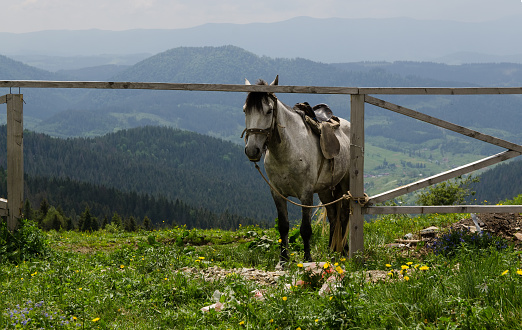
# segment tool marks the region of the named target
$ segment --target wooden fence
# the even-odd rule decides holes
[[[351,147],[350,152],[351,170],[350,192],[355,198],[350,201],[353,214],[350,219],[350,237],[349,241],[350,257],[364,249],[363,230],[364,214],[412,214],[435,213],[482,213],[486,212],[509,213],[522,213],[522,205],[503,205],[499,206],[483,205],[421,206],[375,206],[377,204],[414,191],[518,156],[522,154],[522,146],[445,121],[374,97],[369,95],[451,95],[522,94],[522,87],[500,88],[475,87],[471,88],[395,88],[391,87],[379,88],[296,86],[241,85],[219,84],[189,84],[167,83],[123,82],[31,81],[0,81],[0,87],[16,88],[77,88],[100,89],[139,89],[201,91],[244,92],[300,93],[313,94],[341,94],[350,95],[351,111]],[[368,203],[358,203],[364,195],[364,115],[366,103],[374,105],[481,141],[505,148],[503,152],[386,192],[369,197]],[[22,126],[22,94],[8,94],[0,98],[0,103],[8,103],[8,145],[17,150],[10,155],[8,149],[8,176],[16,178],[7,181],[20,186],[8,188],[8,202],[0,199],[0,208],[6,209],[5,205],[7,202],[9,227],[14,228],[20,212],[23,195]]]

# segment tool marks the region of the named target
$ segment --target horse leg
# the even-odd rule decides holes
[[[333,242],[333,237],[338,220],[338,215],[337,217],[338,212],[336,204],[333,204],[326,206],[327,217],[328,217],[330,227],[329,242],[329,248],[333,249],[332,240]],[[331,190],[328,190],[323,192],[318,193],[320,199],[323,204],[326,204],[334,200]]]
[[[289,261],[288,248],[288,239],[289,225],[287,207],[287,202],[281,197],[277,194],[272,191],[272,196],[276,206],[278,217],[278,228],[280,236],[280,261],[286,262]]]
[[[312,208],[302,207],[302,221],[300,230],[300,234],[303,240],[304,250],[304,260],[308,262],[312,262],[311,254],[310,241],[312,234],[311,220],[311,216]],[[313,193],[310,193],[305,197],[300,200],[305,205],[313,205]]]
[[[329,246],[331,250],[342,253],[346,253],[348,245],[345,239],[349,214],[348,202],[343,200],[342,200],[337,203],[326,206],[327,214],[330,224]],[[319,193],[320,201],[325,204],[342,197],[342,191],[338,185],[333,192],[330,190]]]

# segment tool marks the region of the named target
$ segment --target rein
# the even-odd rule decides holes
[[[325,204],[313,205],[306,205],[297,203],[289,199],[283,195],[271,185],[271,184],[264,175],[261,170],[257,163],[255,163],[255,167],[258,171],[264,180],[274,192],[278,193],[277,194],[288,202],[295,205],[300,207],[311,208],[318,208],[328,206],[339,202],[344,199],[345,200],[355,199],[354,198],[349,191],[340,198],[337,199],[331,202]],[[365,193],[365,197],[368,198],[368,197]]]

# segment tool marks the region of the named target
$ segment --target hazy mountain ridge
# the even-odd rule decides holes
[[[416,61],[429,61],[459,52],[490,54],[494,56],[505,56],[522,54],[522,44],[514,42],[508,43],[504,40],[518,40],[522,24],[521,16],[514,16],[506,19],[482,22],[464,22],[433,20],[418,20],[410,18],[358,19],[340,18],[324,18],[298,17],[276,23],[258,23],[242,24],[212,23],[184,29],[161,30],[155,29],[146,30],[142,29],[119,31],[88,30],[70,31],[43,31],[27,33],[0,33],[0,37],[4,41],[0,47],[0,53],[8,55],[31,53],[35,54],[68,56],[79,55],[157,53],[180,46],[198,47],[205,46],[219,46],[232,44],[258,54],[273,57],[293,58],[300,57],[322,62],[387,61],[405,60]]]

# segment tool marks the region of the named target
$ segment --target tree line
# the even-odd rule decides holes
[[[100,229],[111,223],[117,225],[126,230],[131,231],[141,228],[148,230],[152,229],[184,225],[188,228],[219,228],[227,230],[238,228],[238,224],[268,226],[269,221],[263,221],[237,215],[227,210],[220,212],[213,212],[201,207],[191,206],[179,200],[172,201],[162,196],[156,197],[146,194],[141,194],[134,192],[123,192],[116,189],[67,179],[36,177],[26,175],[24,191],[25,197],[23,213],[26,218],[35,220],[42,229],[57,229],[91,231]],[[7,174],[4,169],[0,167],[0,196],[7,196],[6,186]]]

